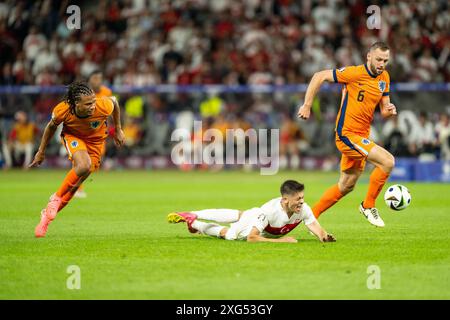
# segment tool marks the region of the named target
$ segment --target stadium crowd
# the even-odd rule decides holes
[[[68,1],[45,0],[37,1],[7,1],[0,2],[0,85],[51,85],[64,84],[89,75],[95,70],[102,70],[106,85],[147,86],[161,84],[279,84],[306,83],[317,70],[364,63],[364,53],[369,45],[379,38],[390,44],[393,59],[388,71],[395,82],[450,82],[450,6],[448,1],[381,1],[381,30],[368,30],[366,8],[373,3],[369,1],[336,0],[332,1],[251,0],[247,1],[229,0],[173,0],[81,1],[81,30],[69,30],[66,26]],[[250,94],[244,95],[208,93],[198,94],[124,94],[119,97],[126,116],[124,129],[127,136],[126,154],[167,154],[170,150],[168,141],[169,131],[187,120],[200,117],[216,128],[281,128],[282,154],[300,154],[325,155],[333,152],[333,118],[337,111],[337,104],[330,112],[316,113],[316,120],[305,124],[293,120],[297,106],[303,97],[299,94]],[[373,129],[374,134],[379,131],[379,141],[405,155],[416,156],[421,153],[446,150],[440,133],[448,128],[448,114],[430,114],[432,121],[417,112]],[[49,94],[35,95],[0,95],[0,115],[3,119],[2,131],[4,147],[11,144],[14,115],[23,110],[39,127],[48,117],[60,97]],[[314,137],[323,134],[329,145]],[[416,121],[420,126],[410,125]]]
[[[450,81],[450,6],[447,1],[383,1],[380,30],[368,30],[366,8],[372,3],[361,1],[317,1],[255,0],[247,1],[225,0],[209,1],[205,0],[167,1],[163,0],[99,1],[94,4],[86,1],[81,6],[81,30],[69,31],[66,25],[68,1],[9,1],[0,3],[0,20],[2,84],[67,84],[80,75],[86,76],[94,69],[104,70],[106,79],[110,84],[147,85],[162,83],[193,84],[227,83],[231,84],[280,83],[305,83],[316,70],[363,63],[362,53],[377,39],[387,41],[392,47],[393,59],[390,69],[391,77],[397,81]]]

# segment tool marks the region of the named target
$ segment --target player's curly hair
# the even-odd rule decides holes
[[[94,94],[94,92],[92,88],[85,82],[79,81],[75,81],[67,86],[67,91],[64,100],[69,104],[71,112],[73,113],[75,108],[76,103],[81,99],[81,96],[86,95],[90,95]]]

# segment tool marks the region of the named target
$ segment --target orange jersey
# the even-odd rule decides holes
[[[104,97],[108,97],[112,96],[112,91],[110,89],[103,85],[101,85],[100,90],[100,91],[95,93],[96,97],[97,98]]]
[[[365,64],[357,66],[351,66],[333,70],[333,77],[335,82],[343,83],[342,96],[340,110],[336,122],[336,132],[339,137],[351,134],[356,134],[364,137],[368,137],[370,133],[370,125],[373,119],[375,109],[381,100],[382,96],[389,96],[390,80],[389,74],[384,70],[378,77],[372,73]]]
[[[105,140],[108,135],[106,122],[108,117],[113,113],[114,105],[111,99],[106,97],[96,98],[96,106],[94,114],[83,119],[72,112],[68,103],[64,102],[59,103],[53,110],[52,117],[53,122],[57,125],[63,123],[62,135],[66,134],[74,136],[88,142],[97,143]]]

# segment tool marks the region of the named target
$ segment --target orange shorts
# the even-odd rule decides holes
[[[91,170],[95,171],[99,169],[101,162],[102,155],[104,154],[105,142],[93,143],[85,141],[72,135],[65,134],[61,136],[62,145],[64,145],[68,153],[68,157],[71,162],[72,160],[72,155],[77,151],[83,150],[87,151],[90,157],[91,161]]]
[[[340,137],[336,135],[336,145],[339,150],[342,154],[341,161],[341,171],[355,168],[363,171],[365,166],[367,157],[370,151],[376,144],[372,141],[365,137],[357,135],[347,135]]]

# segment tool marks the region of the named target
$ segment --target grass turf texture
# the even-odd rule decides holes
[[[320,244],[301,225],[290,234],[300,239],[298,244],[268,243],[251,244],[241,241],[226,241],[188,233],[185,224],[171,225],[166,222],[167,212],[218,207],[244,209],[260,205],[278,195],[279,184],[286,179],[293,178],[306,183],[306,201],[311,205],[318,199],[326,188],[336,182],[339,173],[299,172],[281,172],[274,176],[261,176],[257,173],[228,172],[214,173],[151,172],[133,171],[97,173],[84,184],[89,198],[73,200],[51,224],[46,239],[34,239],[34,227],[38,223],[40,211],[66,175],[64,171],[35,170],[27,172],[12,171],[0,172],[0,299],[450,299],[449,263],[450,221],[449,184],[406,184],[412,194],[412,205],[403,212],[395,212],[387,208],[381,198],[377,203],[387,227],[378,229],[367,223],[357,208],[367,189],[367,175],[362,177],[355,190],[321,217],[320,223],[339,240],[335,243]],[[69,290],[66,286],[68,265],[78,265],[81,270],[81,290]],[[381,290],[369,290],[366,285],[369,275],[367,271],[369,265],[378,265],[381,271]]]

